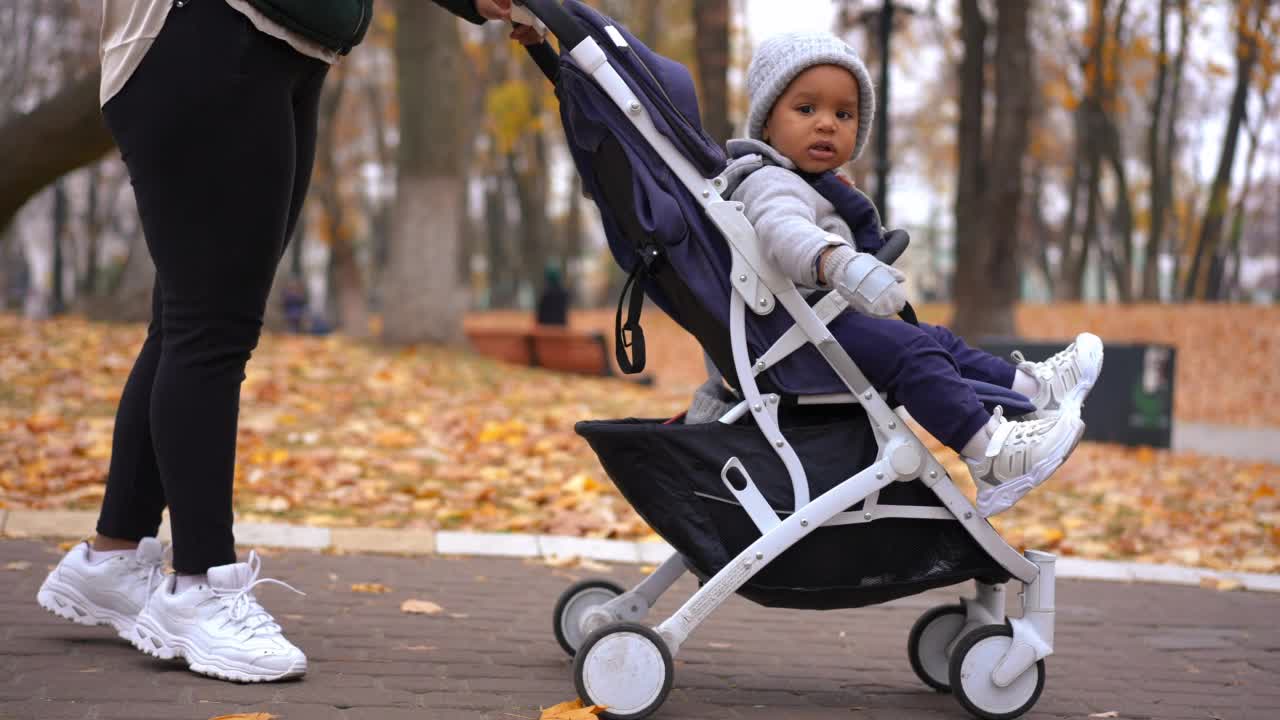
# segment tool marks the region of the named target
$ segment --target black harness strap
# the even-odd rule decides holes
[[[615,354],[621,371],[625,374],[635,374],[644,370],[646,362],[645,341],[640,321],[644,300],[644,291],[639,281],[649,274],[652,266],[661,254],[656,247],[648,246],[639,250],[640,259],[627,279],[620,294],[615,320]],[[623,320],[623,304],[627,303],[627,316],[624,324]],[[631,352],[628,356],[627,348],[631,348]],[[630,292],[630,301],[626,300]]]

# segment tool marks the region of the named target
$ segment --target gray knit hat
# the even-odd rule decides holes
[[[750,138],[763,140],[763,128],[774,105],[795,77],[813,66],[830,64],[845,68],[854,75],[859,87],[858,129],[853,153],[849,160],[855,159],[861,154],[869,135],[875,111],[875,98],[870,76],[864,64],[851,48],[834,35],[826,32],[797,32],[775,35],[765,40],[756,51],[747,72],[747,88],[749,99],[749,107],[747,131]]]

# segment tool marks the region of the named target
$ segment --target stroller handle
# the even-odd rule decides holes
[[[580,27],[578,23],[562,6],[560,0],[514,0],[515,4],[524,6],[543,22],[562,44],[570,48],[575,47],[587,37],[586,32]]]

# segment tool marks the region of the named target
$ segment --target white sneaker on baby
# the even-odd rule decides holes
[[[175,578],[171,578],[156,590],[137,621],[133,642],[138,649],[161,659],[183,658],[192,671],[226,680],[245,682],[276,681],[305,674],[307,667],[306,655],[283,636],[282,629],[256,599],[252,590],[261,583],[276,583],[303,594],[286,583],[268,578],[258,579],[261,562],[255,551],[251,551],[247,562],[209,568],[207,583],[174,593]]]
[[[1003,408],[997,407],[993,417],[998,424],[991,437],[984,457],[977,460],[964,458],[978,489],[977,506],[982,517],[990,517],[1008,509],[1032,489],[1045,481],[1071,454],[1082,436],[1085,426],[1079,415],[1079,408],[1068,404],[1056,417],[1023,421],[1008,421],[1003,418]]]
[[[136,551],[94,552],[87,541],[74,546],[49,574],[37,592],[37,602],[45,609],[58,616],[83,625],[110,625],[126,640],[131,636],[136,618],[153,590],[163,579],[163,547],[155,537],[141,539]]]
[[[1018,369],[1036,379],[1039,385],[1038,392],[1029,399],[1036,408],[1033,418],[1050,418],[1071,405],[1079,410],[1099,376],[1103,365],[1103,343],[1098,336],[1086,332],[1078,335],[1075,341],[1062,351],[1042,362],[1027,361],[1019,350],[1011,353]]]

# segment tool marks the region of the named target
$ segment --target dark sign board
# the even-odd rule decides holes
[[[1085,440],[1138,446],[1142,445],[1168,449],[1171,444],[1173,413],[1175,350],[1171,346],[1143,344],[1109,344],[1105,346],[1104,366],[1101,376],[1085,403],[1083,418],[1086,424]],[[1059,342],[1027,341],[1005,338],[990,338],[979,343],[980,348],[1006,359],[1013,350],[1020,350],[1027,360],[1042,361],[1066,347],[1070,340]]]

